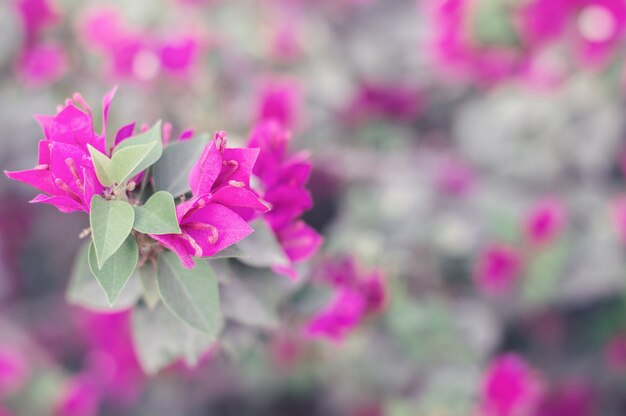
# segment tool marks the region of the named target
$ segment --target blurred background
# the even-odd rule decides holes
[[[98,313],[67,303],[65,294],[87,216],[78,214],[65,215],[48,206],[27,204],[36,194],[26,186],[0,177],[0,415],[136,415],[561,416],[626,415],[626,140],[624,98],[626,94],[626,3],[622,0],[94,0],[2,0],[0,8],[0,168],[13,171],[35,166],[41,131],[32,115],[49,114],[78,91],[99,115],[101,97],[116,84],[118,88],[109,121],[113,126],[167,120],[176,136],[190,127],[199,132],[226,131],[232,144],[244,144],[256,121],[275,117],[292,131],[292,149],[309,151],[315,165],[309,184],[315,206],[304,219],[324,236],[325,243],[296,284],[267,270],[242,270],[250,298],[222,295],[228,323],[222,338],[195,369],[178,362],[150,378],[141,371],[132,343],[128,312]],[[302,330],[338,288],[320,283],[348,276],[377,283],[375,306],[339,336],[305,337]]]

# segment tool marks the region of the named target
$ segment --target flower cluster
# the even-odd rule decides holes
[[[98,51],[106,58],[110,74],[113,78],[135,80],[141,82],[151,81],[161,74],[177,78],[184,78],[190,76],[205,47],[204,37],[193,31],[174,33],[166,37],[132,27],[124,20],[120,12],[112,7],[98,7],[87,11],[81,20],[80,31],[81,36],[90,47]]]
[[[506,243],[492,243],[483,248],[474,265],[474,280],[477,286],[485,293],[495,295],[507,294],[512,290],[523,273],[525,265],[531,262],[537,254],[555,245],[556,241],[563,231],[567,221],[565,208],[562,202],[555,198],[546,198],[535,202],[528,210],[522,219],[520,227],[522,232],[522,238],[518,245]]]
[[[626,26],[626,5],[618,0],[583,0],[579,1],[559,0],[503,1],[499,0],[436,0],[432,13],[434,25],[430,44],[434,57],[441,67],[457,75],[488,83],[514,78],[526,81],[531,85],[549,87],[558,84],[566,75],[568,60],[584,68],[603,69],[616,58],[623,43]],[[570,52],[564,55],[556,52],[561,46]]]
[[[44,39],[44,34],[47,29],[53,27],[59,23],[61,16],[58,10],[50,0],[20,0],[14,3],[23,27],[23,42],[20,53],[16,62],[16,68],[19,76],[24,84],[30,87],[39,87],[56,81],[64,75],[67,69],[67,58],[65,52],[61,46],[54,42]]]
[[[374,313],[379,312],[384,308],[386,300],[386,290],[383,275],[377,271],[364,271],[357,263],[356,259],[352,257],[346,257],[326,262],[321,266],[320,280],[332,287],[334,293],[331,301],[308,322],[306,329],[307,334],[314,337],[324,337],[337,342],[341,341],[367,317]]]

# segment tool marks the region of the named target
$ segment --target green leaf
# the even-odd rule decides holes
[[[143,289],[143,297],[144,301],[149,309],[154,309],[160,300],[160,296],[158,288],[156,270],[151,263],[147,263],[137,270],[138,271]]]
[[[99,312],[106,312],[127,310],[136,304],[142,293],[142,289],[138,279],[131,278],[120,294],[116,301],[111,305],[108,300],[104,291],[93,274],[89,265],[88,255],[90,244],[84,244],[80,250],[76,258],[69,284],[66,291],[66,298],[68,303],[86,308],[87,309]]]
[[[176,197],[184,194],[190,191],[188,180],[188,174],[192,167],[197,161],[201,155],[204,148],[208,142],[208,136],[203,135],[191,140],[180,141],[169,145],[164,149],[162,158],[157,162],[153,168],[154,185],[156,190],[164,190],[169,192]]]
[[[115,185],[115,181],[112,170],[111,164],[111,160],[106,156],[90,145],[88,144],[87,146],[93,162],[96,172],[98,179],[103,186],[110,187]]]
[[[136,239],[130,234],[120,247],[105,263],[101,268],[97,265],[95,249],[93,242],[90,246],[88,257],[89,265],[93,274],[104,290],[110,305],[113,305],[135,270],[138,260],[138,248]]]
[[[90,222],[98,267],[102,268],[104,264],[118,249],[124,242],[132,230],[135,215],[132,207],[127,201],[113,200],[106,200],[96,194],[91,200],[90,213]]]
[[[513,21],[511,17],[512,12],[509,0],[479,0],[474,7],[470,9],[469,19],[470,23],[471,33],[475,41],[482,45],[507,46],[514,46],[519,45],[519,37]]]
[[[181,233],[176,214],[176,210],[173,196],[169,193],[165,191],[159,191],[151,196],[143,206],[135,207],[135,217],[134,228],[138,231],[148,234],[179,234]]]
[[[184,358],[189,365],[196,365],[200,357],[216,340],[216,334],[210,335],[193,328],[175,316],[162,304],[158,304],[153,310],[143,306],[139,306],[133,310],[132,319],[132,326],[134,343],[141,366],[149,374],[154,374],[168,365],[180,358]]]
[[[131,177],[146,169],[156,163],[161,157],[163,153],[162,135],[161,121],[158,121],[154,126],[147,131],[131,137],[120,143],[115,149],[112,157],[115,158],[116,153],[121,152],[126,148],[142,145],[154,145],[138,164],[131,174]]]
[[[220,286],[220,291],[222,303],[222,309],[224,316],[246,325],[269,329],[275,329],[278,325],[278,318],[275,312],[260,302],[260,299],[246,286],[244,282],[232,276],[227,283]]]
[[[240,248],[237,244],[232,244],[234,245],[229,246],[222,250],[212,256],[207,258],[213,259],[234,258],[240,258],[240,259],[249,257],[249,255]]]
[[[115,152],[112,156],[110,164],[112,177],[118,185],[126,182],[126,181],[145,169],[143,166],[146,159],[150,154],[157,144],[153,143],[148,143],[139,145],[127,147]]]
[[[569,250],[569,246],[567,240],[563,239],[555,242],[551,247],[545,248],[534,256],[530,261],[524,278],[522,282],[522,298],[529,304],[534,306],[544,304],[554,298],[563,271]]]
[[[242,262],[255,267],[268,267],[278,265],[288,266],[290,263],[283,250],[272,231],[264,220],[259,219],[249,224],[254,229],[253,233],[236,244],[249,256],[240,259]]]
[[[158,264],[157,278],[159,290],[162,299],[174,314],[192,326],[207,333],[215,335],[220,326],[221,319],[219,294],[217,278],[213,270],[206,261],[199,260],[193,269],[185,269],[175,254],[169,250],[161,253]]]

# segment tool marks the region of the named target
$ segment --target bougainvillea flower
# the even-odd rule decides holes
[[[263,197],[271,206],[271,211],[264,216],[291,262],[297,262],[305,260],[313,256],[317,251],[322,242],[321,236],[298,218],[312,206],[312,200],[309,192],[306,188],[312,166],[308,154],[302,153],[291,155],[287,153],[290,135],[277,121],[266,121],[259,124],[252,132],[248,144],[249,148],[259,148],[259,155],[253,170],[254,175],[260,179]],[[274,267],[275,271],[294,279],[298,276],[296,271],[292,265],[283,265]]]
[[[25,34],[25,43],[29,44],[33,42],[44,28],[48,26],[53,25],[59,21],[60,15],[54,4],[49,0],[18,0],[16,3],[17,10],[21,18]]]
[[[429,43],[431,52],[435,62],[441,70],[450,75],[459,78],[469,78],[488,83],[493,83],[515,76],[523,65],[525,58],[522,50],[515,46],[515,42],[505,39],[500,42],[481,42],[474,32],[478,25],[474,21],[480,7],[486,6],[483,1],[457,0],[440,0],[426,5],[431,8],[428,12],[433,26]],[[492,22],[506,17],[499,14],[489,18]]]
[[[337,342],[341,341],[368,316],[383,309],[386,301],[386,293],[383,276],[377,271],[367,272],[360,269],[354,257],[346,257],[323,263],[319,277],[323,282],[331,285],[334,291],[333,298],[329,304],[315,315],[308,323],[306,329],[307,334],[314,337],[324,337]]]
[[[255,161],[259,153],[259,149],[226,148],[226,137],[224,132],[218,132],[213,141],[206,146],[200,159],[189,172],[189,183],[193,197],[176,206],[177,217],[182,234],[151,235],[154,239],[173,251],[179,256],[184,267],[191,268],[195,265],[192,257],[209,257],[247,237],[253,230],[239,213],[248,211],[267,212],[268,208],[250,188],[250,175]]]
[[[525,216],[523,222],[524,233],[527,240],[533,244],[538,245],[548,244],[554,241],[561,232],[566,222],[566,213],[565,208],[560,200],[551,198],[539,201],[532,206]]]
[[[393,120],[408,121],[414,120],[419,114],[423,107],[423,97],[416,89],[408,86],[377,82],[366,82],[359,86],[357,91],[348,106],[347,113],[347,119],[353,122],[359,122],[373,118],[388,118]]]
[[[480,416],[505,416],[530,415],[537,407],[542,396],[543,388],[538,376],[528,365],[522,357],[512,353],[508,353],[494,359],[489,365],[483,377],[481,392]]]
[[[626,371],[626,333],[619,333],[610,339],[604,349],[604,359],[606,367],[615,371],[623,372]]]
[[[105,127],[102,134],[95,133],[91,109],[79,94],[74,94],[74,100],[68,100],[55,116],[36,116],[44,133],[44,138],[39,144],[39,154],[38,165],[33,169],[21,171],[4,171],[8,177],[28,184],[44,192],[30,201],[54,205],[62,212],[84,211],[88,212],[92,196],[101,193],[104,189],[97,177],[87,146],[90,145],[105,154]],[[110,103],[115,93],[114,89],[103,98],[103,119],[106,125]]]
[[[297,80],[289,78],[270,78],[263,81],[259,91],[256,113],[257,121],[273,120],[281,124],[284,128],[293,129],[301,119],[301,110],[303,98],[302,88]]]
[[[59,393],[55,401],[53,414],[56,416],[95,416],[99,414],[99,410],[101,398],[101,394],[94,382],[90,377],[80,376],[76,376],[63,384]]]
[[[479,289],[485,293],[494,295],[501,294],[508,292],[512,289],[520,276],[522,270],[523,262],[522,256],[514,247],[504,244],[493,244],[486,247],[479,255],[475,263],[473,274],[474,280]]]
[[[14,347],[6,345],[0,345],[0,399],[4,396],[17,392],[24,386],[30,376],[30,369],[26,357],[22,351]]]
[[[543,399],[539,409],[532,415],[537,416],[595,416],[599,414],[596,405],[596,395],[592,385],[587,381],[583,379],[571,379],[563,382],[551,389]]]
[[[626,196],[619,196],[612,201],[609,208],[610,210],[610,215],[615,231],[617,235],[624,244],[626,244]]]
[[[66,54],[63,48],[57,45],[48,43],[41,43],[25,48],[22,52],[17,61],[17,72],[23,84],[30,88],[35,88],[47,85],[58,81],[66,72],[68,67]]]
[[[90,9],[84,14],[79,29],[86,42],[90,47],[95,48],[107,58],[110,75],[119,79],[132,79],[143,82],[153,81],[161,72],[176,76],[187,76],[195,66],[204,47],[204,43],[201,36],[195,32],[187,31],[179,33],[171,33],[165,38],[145,30],[142,30],[129,26],[118,9],[109,6],[103,7],[98,6]]]
[[[526,42],[533,45],[543,44],[557,40],[563,40],[570,43],[574,53],[581,65],[594,67],[603,66],[619,51],[619,46],[626,28],[626,4],[620,0],[579,0],[575,1],[559,0],[534,0],[524,5],[520,13],[520,29]]]

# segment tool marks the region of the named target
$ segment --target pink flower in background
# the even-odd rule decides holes
[[[610,217],[616,232],[622,243],[626,244],[626,196],[619,196],[613,200],[610,204],[609,209]]]
[[[50,0],[17,0],[16,9],[22,21],[24,32],[23,44],[15,62],[15,69],[20,80],[24,85],[30,88],[39,88],[54,83],[63,77],[68,70],[67,54],[60,44],[42,40],[43,31],[48,27],[56,25],[60,22],[60,14]]]
[[[474,184],[476,180],[476,176],[472,167],[466,161],[459,157],[451,155],[449,155],[440,159],[435,169],[435,182],[439,190],[449,195],[460,196],[464,195]]]
[[[312,167],[308,154],[304,153],[298,153],[291,155],[287,153],[290,135],[278,122],[273,120],[260,123],[252,132],[248,144],[248,148],[259,148],[259,155],[253,170],[254,175],[260,179],[263,197],[271,206],[271,211],[263,216],[274,232],[285,253],[292,263],[288,266],[275,266],[274,270],[296,280],[298,276],[293,264],[310,258],[315,254],[322,243],[322,237],[314,230],[298,218],[313,205],[310,194],[306,187]]]
[[[52,414],[55,416],[96,416],[99,414],[100,400],[100,392],[91,378],[79,376],[77,376],[66,381],[63,385],[54,405]]]
[[[50,0],[18,0],[15,4],[23,24],[25,35],[25,43],[30,44],[38,38],[44,28],[57,24],[60,20],[60,14],[53,2]]]
[[[334,293],[331,302],[314,316],[307,324],[306,331],[310,336],[327,338],[336,342],[340,342],[369,315],[383,310],[386,300],[386,292],[383,275],[376,271],[366,272],[360,269],[354,257],[345,257],[332,261],[328,261],[323,264],[319,275],[320,279],[333,287]]]
[[[561,233],[566,223],[567,217],[565,208],[561,201],[557,199],[551,198],[538,201],[532,206],[526,214],[523,220],[523,229],[526,240],[535,245],[543,245],[552,243]]]
[[[520,27],[525,41],[537,46],[558,40],[570,42],[575,56],[581,65],[589,67],[604,67],[619,50],[620,43],[624,41],[624,32],[626,28],[626,4],[620,0],[578,0],[574,1],[558,0],[535,0],[525,4],[520,13]]]
[[[545,395],[539,408],[534,414],[534,416],[595,416],[599,415],[596,406],[596,396],[592,387],[586,380],[574,379],[565,381],[553,388]]]
[[[36,88],[51,84],[61,79],[66,72],[68,67],[67,58],[65,51],[62,47],[49,43],[39,43],[26,48],[22,52],[17,61],[17,72],[23,84],[30,88]]]
[[[479,255],[474,265],[473,277],[476,284],[481,291],[487,294],[496,295],[507,293],[512,289],[520,276],[523,265],[523,260],[522,256],[514,247],[504,244],[492,244],[483,249]]]
[[[103,129],[101,134],[95,133],[92,110],[78,93],[74,95],[74,100],[68,100],[55,116],[41,115],[36,117],[43,130],[44,138],[39,144],[39,152],[38,165],[33,169],[21,171],[4,171],[9,178],[29,184],[43,192],[30,201],[54,205],[62,212],[84,211],[88,212],[92,196],[103,192],[103,187],[98,180],[87,146],[91,145],[102,153],[106,153],[105,146],[106,125],[110,104],[115,93],[114,89],[103,98]]]
[[[30,376],[30,367],[26,357],[22,351],[16,347],[8,345],[0,345],[0,399],[5,396],[18,392],[26,383]]]
[[[139,400],[143,388],[144,376],[134,350],[131,329],[131,311],[111,313],[96,313],[81,309],[76,309],[74,316],[77,321],[80,334],[87,348],[87,354],[85,360],[85,365],[81,373],[82,380],[90,380],[89,384],[97,391],[100,398],[116,408],[121,409],[129,408]],[[95,332],[94,328],[99,328]]]
[[[191,268],[195,265],[192,257],[209,257],[247,237],[253,230],[242,217],[249,217],[251,212],[265,212],[269,209],[264,205],[256,194],[250,190],[250,174],[259,153],[259,149],[226,148],[226,137],[224,132],[218,132],[212,142],[207,145],[200,159],[189,172],[189,183],[192,193],[192,198],[176,206],[177,217],[182,231],[182,234],[150,235],[155,239],[178,255],[184,267]]]
[[[363,82],[357,91],[348,106],[347,111],[347,117],[351,122],[356,123],[378,118],[388,118],[393,120],[406,121],[411,121],[415,120],[422,110],[424,98],[420,92],[414,88],[399,84],[376,82]]]
[[[626,372],[626,333],[619,333],[609,340],[604,349],[604,357],[605,365],[608,369],[619,372]]]
[[[537,375],[528,365],[522,357],[512,353],[508,353],[498,357],[491,361],[483,376],[478,416],[505,416],[532,415],[537,408],[543,393],[543,388]]]
[[[476,79],[481,82],[490,83],[498,82],[516,76],[524,64],[525,56],[522,51],[509,45],[481,45],[473,37],[473,27],[471,27],[471,18],[481,4],[470,0],[438,0],[432,3],[426,3],[431,9],[429,13],[429,20],[432,25],[429,47],[435,62],[440,68],[453,77]],[[491,19],[502,17],[498,16]]]
[[[205,48],[204,36],[194,31],[188,30],[171,33],[164,37],[132,27],[127,23],[119,10],[109,6],[98,6],[90,9],[83,14],[79,30],[87,46],[94,48],[105,56],[108,62],[109,72],[112,77],[120,79],[132,79],[142,82],[149,82],[164,74],[174,77],[184,78],[190,76],[198,61],[201,53]]]
[[[268,120],[273,120],[279,123],[286,129],[293,129],[301,119],[303,96],[302,87],[296,79],[288,78],[271,78],[265,80],[262,85],[259,92],[256,113],[256,117],[257,121],[262,122]]]

